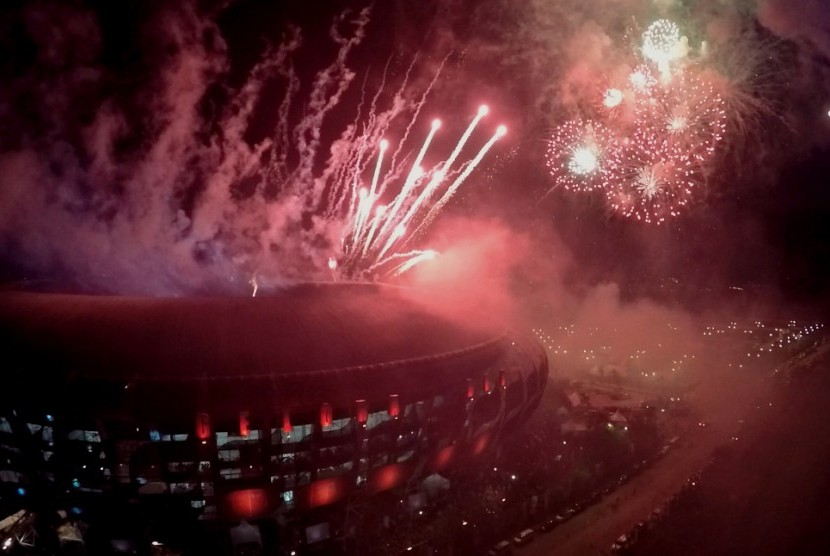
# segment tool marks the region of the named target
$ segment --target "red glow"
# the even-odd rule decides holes
[[[210,437],[211,433],[211,429],[210,418],[209,414],[205,413],[197,413],[196,417],[195,432],[197,438],[201,440],[206,440]]]
[[[401,463],[396,463],[381,467],[373,471],[368,479],[367,484],[369,491],[375,493],[391,489],[401,485],[406,481],[408,474],[408,468],[407,464]]]
[[[320,425],[324,427],[331,426],[332,422],[332,408],[331,404],[325,402],[321,405],[320,414]]]
[[[316,481],[309,485],[308,498],[309,507],[317,507],[330,504],[335,502],[342,498],[344,493],[344,489],[339,478],[330,478]]]
[[[363,424],[367,423],[368,417],[368,403],[364,400],[358,400],[355,402],[356,408],[356,418],[358,423]]]
[[[467,379],[466,393],[466,397],[469,399],[473,399],[474,395],[474,387],[472,379]]]
[[[455,446],[451,445],[443,448],[436,453],[432,460],[432,467],[434,471],[439,471],[443,469],[452,461],[455,451]]]
[[[472,451],[473,455],[478,456],[486,450],[489,445],[491,438],[491,434],[488,430],[488,432],[483,433],[474,439],[472,447]]]
[[[228,495],[227,498],[232,516],[237,519],[249,519],[261,516],[268,508],[268,498],[266,492],[262,489],[247,489],[233,492]]]
[[[288,409],[284,409],[283,412],[282,427],[282,431],[286,434],[290,434],[292,427],[290,416],[290,412]]]
[[[502,371],[499,371],[498,380],[498,386],[501,388],[505,388],[507,384],[506,379],[506,373],[504,370],[500,370]]]
[[[483,377],[482,384],[482,388],[485,393],[489,393],[491,391],[492,387],[490,380],[489,374],[485,373]]]
[[[400,402],[398,394],[394,394],[389,396],[389,405],[388,412],[389,416],[395,418],[399,417],[400,413]]]
[[[249,411],[242,411],[239,415],[239,432],[240,436],[247,438],[250,430],[249,415]]]

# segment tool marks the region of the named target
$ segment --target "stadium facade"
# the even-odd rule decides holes
[[[469,323],[441,316],[402,289],[366,284],[316,284],[295,287],[265,298],[136,298],[15,292],[0,293],[0,332],[7,347],[2,357],[3,387],[0,391],[0,503],[7,513],[45,499],[81,515],[106,509],[114,500],[172,500],[203,520],[255,519],[282,511],[304,512],[387,491],[411,489],[425,477],[493,450],[502,435],[522,423],[536,407],[547,382],[548,368],[544,350],[535,342],[469,317]]]

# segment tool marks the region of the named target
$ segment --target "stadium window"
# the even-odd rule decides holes
[[[0,482],[4,482],[17,483],[20,481],[21,474],[19,472],[11,470],[0,470]]]
[[[67,436],[68,440],[72,440],[83,441],[93,443],[100,443],[101,441],[100,433],[97,431],[76,429],[69,432]]]
[[[353,420],[352,418],[343,418],[339,419],[336,419],[332,421],[330,426],[326,427],[325,431],[328,433],[334,433],[341,432],[349,426]]]
[[[169,490],[171,494],[186,494],[192,492],[196,487],[195,483],[183,482],[178,482],[176,483],[170,483]]]
[[[367,429],[371,429],[391,419],[388,414],[386,410],[378,412],[370,413],[366,425]]]
[[[227,432],[216,432],[216,444],[217,448],[220,448],[229,442],[229,436]]]
[[[412,458],[415,454],[414,450],[409,450],[398,456],[398,457],[396,461],[399,462],[403,462],[408,460]]]
[[[220,475],[222,478],[227,480],[238,479],[241,477],[241,468],[229,468],[220,470]]]
[[[223,462],[236,461],[240,460],[240,449],[229,449],[227,450],[219,450],[218,455],[218,459]]]
[[[281,439],[283,443],[295,443],[301,441],[312,434],[313,430],[313,426],[310,423],[305,425],[296,425],[292,427],[290,433],[287,433],[281,430]]]

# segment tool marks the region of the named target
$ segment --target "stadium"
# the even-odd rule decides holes
[[[324,527],[310,528],[299,544],[310,544],[337,534],[332,515],[354,501],[393,491],[402,497],[416,492],[424,479],[497,448],[500,436],[522,424],[537,406],[547,382],[548,366],[543,349],[535,342],[471,314],[463,321],[434,311],[409,290],[380,285],[323,283],[295,286],[264,297],[137,298],[9,291],[0,293],[0,332],[7,347],[2,358],[4,386],[0,392],[0,504],[4,516],[21,509],[50,507],[92,521],[122,508],[151,508],[155,515],[184,515],[219,528],[276,515],[299,515],[304,526],[318,521]]]

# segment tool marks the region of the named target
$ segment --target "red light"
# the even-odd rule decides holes
[[[474,395],[474,387],[472,379],[467,379],[466,393],[466,397],[469,399],[473,399]]]
[[[230,507],[230,511],[234,518],[239,519],[249,519],[261,516],[268,510],[268,498],[266,492],[262,489],[247,489],[233,492],[228,495],[227,498]]]
[[[239,415],[239,432],[240,436],[247,438],[250,430],[249,415],[249,411],[242,411]]]
[[[211,429],[210,418],[209,414],[205,413],[197,413],[196,417],[195,432],[198,439],[202,440],[206,440],[210,437],[211,433]]]
[[[339,500],[343,495],[344,489],[339,478],[331,478],[315,481],[309,485],[308,501],[311,508],[330,504]]]
[[[473,455],[477,456],[484,452],[489,445],[491,437],[490,432],[485,432],[480,435],[474,439],[473,443],[472,450]]]
[[[321,405],[320,414],[320,425],[324,427],[331,426],[332,422],[332,408],[331,404],[325,402]]]
[[[498,380],[498,386],[501,388],[505,388],[507,384],[506,377],[506,373],[504,370],[500,370],[502,371],[499,371]]]
[[[389,405],[388,412],[389,416],[394,418],[398,418],[400,414],[400,402],[398,394],[393,394],[389,396]]]
[[[363,424],[367,423],[368,417],[368,405],[366,400],[358,400],[355,402],[356,408],[356,418],[358,423]]]
[[[282,431],[286,434],[290,434],[292,427],[290,416],[290,412],[288,409],[284,409],[283,412],[282,427]]]
[[[436,453],[432,461],[432,466],[435,471],[439,471],[445,468],[450,463],[453,458],[456,446],[452,445],[443,448]]]
[[[490,392],[492,388],[490,380],[489,374],[485,373],[483,376],[482,384],[482,388],[485,393],[489,393]]]
[[[401,485],[406,480],[407,474],[407,465],[400,463],[386,465],[377,469],[371,474],[367,482],[368,487],[371,492],[379,492],[391,489]]]

